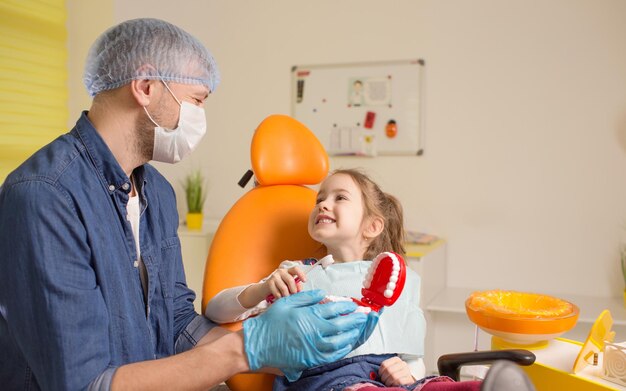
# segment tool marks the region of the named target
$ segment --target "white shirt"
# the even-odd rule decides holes
[[[145,301],[147,298],[148,280],[146,268],[142,260],[141,255],[139,236],[140,206],[138,194],[129,198],[127,205],[127,220],[130,222],[136,247],[137,258],[134,264],[135,267],[139,268],[141,282]]]

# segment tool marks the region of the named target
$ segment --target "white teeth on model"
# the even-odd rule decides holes
[[[392,298],[394,291],[397,286],[397,282],[399,278],[400,266],[400,262],[394,253],[386,253],[381,254],[373,260],[367,272],[363,285],[364,288],[369,289],[371,285],[375,271],[378,267],[382,259],[386,257],[390,258],[392,262],[392,269],[389,280],[383,293],[386,298]]]
[[[373,310],[369,307],[358,306],[356,310],[353,312],[357,313],[361,313],[368,314]]]
[[[330,219],[320,219],[319,221],[318,219],[318,224],[321,223],[328,224],[326,223],[331,223],[334,221]]]

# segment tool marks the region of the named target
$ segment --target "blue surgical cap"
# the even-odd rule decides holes
[[[85,86],[92,97],[103,91],[113,89],[124,85],[135,79],[160,79],[180,83],[206,85],[212,93],[219,83],[220,77],[215,60],[205,46],[187,32],[172,24],[158,19],[143,18],[125,21],[105,31],[92,45],[88,54],[83,79]]]

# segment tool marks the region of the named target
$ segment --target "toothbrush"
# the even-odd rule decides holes
[[[334,263],[334,260],[332,254],[328,254],[313,264],[310,269],[305,272],[305,275],[309,273],[312,270],[319,265],[321,265],[323,269],[325,269],[330,265]],[[266,297],[266,302],[267,300],[268,304],[272,304],[275,300],[275,298],[273,294],[271,294]],[[297,284],[301,281],[299,277],[300,276],[295,276],[294,279]]]

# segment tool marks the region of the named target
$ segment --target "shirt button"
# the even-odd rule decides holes
[[[115,186],[113,185],[109,185],[108,189],[110,190],[108,191],[113,191],[115,190]]]
[[[135,261],[134,261],[133,265],[136,269],[137,268],[139,264],[137,260]]]
[[[131,186],[127,183],[124,183],[122,186],[122,187],[124,190],[128,190],[130,187]]]

